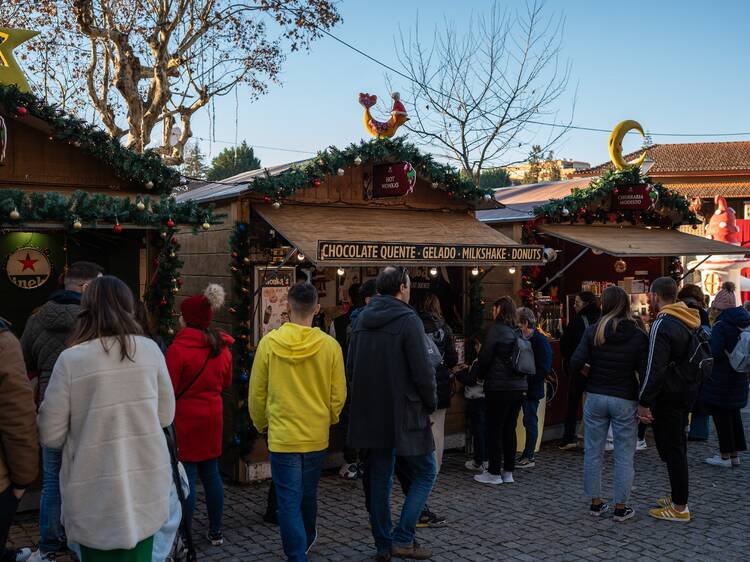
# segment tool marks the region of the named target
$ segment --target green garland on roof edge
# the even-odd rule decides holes
[[[478,188],[471,178],[459,172],[450,165],[436,162],[431,155],[422,153],[412,144],[405,141],[402,137],[388,139],[375,139],[350,145],[342,150],[332,146],[320,152],[313,158],[293,165],[290,169],[275,176],[256,176],[251,185],[250,190],[264,195],[273,200],[291,196],[299,189],[311,187],[324,180],[326,176],[337,175],[338,170],[358,165],[357,158],[361,161],[359,165],[369,162],[392,162],[407,161],[413,166],[418,176],[433,182],[433,188],[445,190],[452,199],[477,200],[492,197],[493,190]]]
[[[141,185],[153,182],[155,194],[168,195],[180,182],[180,176],[177,170],[165,165],[158,154],[150,150],[140,154],[123,146],[119,141],[89,122],[66,113],[57,106],[48,104],[32,94],[20,92],[15,85],[0,85],[0,105],[8,111],[17,115],[19,120],[25,118],[17,112],[22,106],[28,113],[50,124],[53,130],[52,136],[56,139],[80,147],[95,158],[113,167],[119,178]]]
[[[77,191],[69,195],[52,192],[30,192],[19,189],[2,189],[0,193],[0,225],[17,226],[32,222],[49,222],[62,223],[72,231],[74,222],[79,221],[83,227],[119,223],[125,227],[129,224],[165,229],[170,218],[177,225],[190,225],[194,232],[205,225],[217,224],[221,217],[214,214],[212,205],[204,207],[193,201],[178,203],[174,198],[162,199],[138,196],[135,200],[101,193],[92,193]],[[18,211],[19,219],[12,219],[12,211]],[[138,209],[140,201],[144,210]]]
[[[687,199],[677,192],[668,189],[658,183],[652,183],[650,178],[641,175],[638,167],[631,166],[623,170],[610,170],[603,173],[600,177],[593,179],[587,187],[579,189],[573,189],[571,194],[561,199],[551,201],[534,209],[534,213],[536,217],[549,223],[582,223],[586,224],[603,223],[625,223],[672,228],[676,228],[684,224],[696,225],[701,222],[690,208]],[[634,184],[648,184],[651,189],[650,195],[654,204],[648,209],[640,211],[620,211],[611,209],[611,195],[621,187]]]

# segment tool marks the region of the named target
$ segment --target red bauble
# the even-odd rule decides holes
[[[320,186],[322,183],[320,179],[318,179],[316,178],[312,180],[312,185],[315,187],[320,187]]]
[[[449,191],[448,190],[447,195],[449,199],[453,199],[455,197],[455,193],[453,191]]]
[[[113,231],[118,234],[122,232],[122,226],[121,226],[118,221],[113,227]]]
[[[183,279],[179,278],[177,280],[177,285],[181,287],[182,287],[184,283]]]
[[[23,106],[19,106],[16,110],[16,114],[20,117],[24,117],[28,114],[28,110],[27,108]]]
[[[173,228],[175,227],[175,223],[172,218],[169,218],[166,223],[166,226],[169,228]]]
[[[615,187],[613,191],[615,195],[616,194],[619,194],[619,188]]]
[[[617,214],[613,213],[610,213],[608,216],[608,221],[612,223],[616,222],[618,217],[617,218]]]
[[[263,202],[267,204],[273,203],[272,202],[273,200],[271,196],[267,195],[264,195],[263,198]]]
[[[166,299],[164,298],[163,297],[160,301],[160,305],[162,306],[166,306],[168,304]]]

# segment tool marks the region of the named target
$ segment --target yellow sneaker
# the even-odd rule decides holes
[[[664,496],[666,497],[659,498],[657,501],[657,505],[661,507],[668,507],[672,505],[672,500],[671,496]]]
[[[688,508],[681,512],[676,510],[673,505],[670,505],[665,507],[655,508],[649,510],[649,515],[657,519],[676,522],[688,522],[692,519]]]

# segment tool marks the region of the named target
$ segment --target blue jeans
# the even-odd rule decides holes
[[[327,456],[327,450],[307,453],[270,453],[270,461],[278,508],[278,519],[284,551],[289,562],[307,562],[306,552],[315,540],[317,512],[317,492],[322,469]]]
[[[190,493],[187,499],[188,506],[185,516],[186,524],[190,529],[196,502],[196,488],[199,477],[204,489],[206,502],[208,510],[209,526],[210,533],[215,534],[222,531],[222,523],[224,500],[224,492],[222,480],[219,471],[218,458],[195,463],[191,462],[184,462],[183,465],[187,474],[190,488]]]
[[[526,399],[523,404],[523,423],[526,434],[526,438],[525,447],[522,456],[527,459],[531,460],[535,458],[535,452],[538,435],[538,412],[540,400],[534,400]]]
[[[486,442],[486,409],[485,398],[475,398],[467,401],[467,405],[473,442],[473,456],[475,465],[480,465],[488,460]]]
[[[398,526],[393,530],[391,514],[391,494],[396,454],[394,449],[369,449],[366,456],[368,479],[370,490],[370,517],[373,536],[378,554],[390,553],[392,546],[407,547],[414,543],[417,521],[426,503],[437,477],[437,467],[434,453],[398,457],[411,477],[411,484],[403,505]]]
[[[588,393],[584,407],[585,440],[584,475],[584,488],[587,495],[592,498],[602,498],[601,479],[605,444],[610,423],[612,427],[614,442],[614,503],[619,504],[628,504],[634,477],[634,460],[637,436],[637,423],[636,419],[637,401],[598,394]]]
[[[61,506],[60,473],[62,461],[62,450],[57,449],[43,448],[43,476],[39,518],[40,538],[39,549],[43,554],[54,553],[63,548],[66,544],[65,531],[61,522]]]

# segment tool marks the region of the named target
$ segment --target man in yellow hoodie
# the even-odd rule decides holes
[[[260,432],[267,432],[273,482],[276,489],[279,523],[284,551],[289,561],[306,561],[308,552],[316,540],[317,490],[329,443],[329,427],[337,423],[346,398],[346,384],[342,351],[336,340],[312,325],[314,316],[319,312],[318,295],[314,286],[308,283],[299,283],[289,289],[288,300],[289,321],[263,338],[256,351],[250,382],[249,409],[252,422]]]
[[[691,347],[694,333],[700,328],[701,324],[698,310],[688,308],[684,302],[676,302],[678,289],[676,281],[669,277],[660,277],[651,284],[651,303],[658,315],[651,328],[647,367],[639,397],[638,418],[642,423],[653,424],[654,436],[660,457],[666,463],[671,487],[671,496],[657,500],[660,507],[649,510],[649,514],[656,519],[678,522],[689,522],[691,518],[688,504],[689,477],[687,455],[687,437],[688,413],[697,397],[679,371],[695,352]]]

